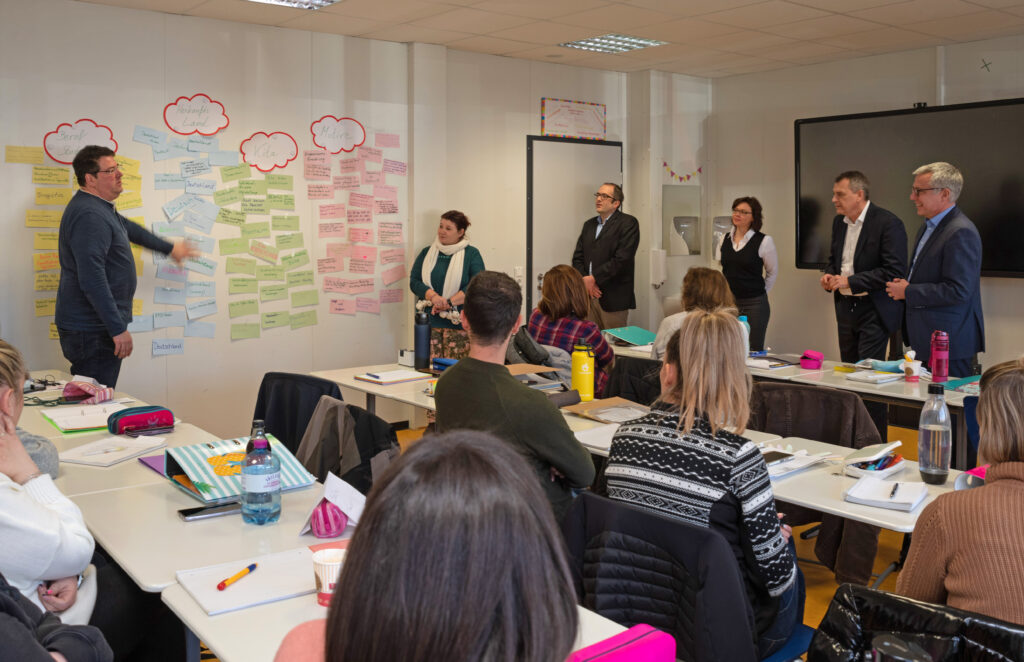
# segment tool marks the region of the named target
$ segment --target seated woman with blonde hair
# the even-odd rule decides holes
[[[587,319],[590,301],[582,276],[570,265],[557,265],[544,274],[542,286],[542,298],[531,315],[528,324],[528,332],[539,344],[557,347],[571,354],[576,343],[590,345],[594,353],[597,372],[594,387],[594,397],[601,397],[609,376],[608,372],[614,360],[614,352],[595,323]]]
[[[551,509],[532,470],[513,448],[488,433],[460,430],[423,438],[404,453],[372,488],[344,562],[326,619],[300,624],[286,636],[274,659],[278,662],[328,661],[333,662],[564,662],[575,640],[578,618],[575,595],[563,541]]]
[[[682,299],[683,311],[664,318],[659,326],[652,348],[651,359],[661,360],[665,353],[665,349],[672,334],[679,329],[687,313],[696,309],[711,310],[722,308],[729,309],[736,315],[736,304],[726,278],[720,271],[704,267],[691,267],[684,276],[682,288]],[[746,325],[739,323],[743,333],[743,358],[749,354],[749,331]]]
[[[898,578],[896,592],[911,598],[953,607],[1024,625],[1024,508],[1024,362],[1023,358],[998,364],[986,370],[980,381],[981,393],[977,408],[979,431],[979,461],[989,463],[983,487],[942,494],[926,507],[918,518],[906,562]]]

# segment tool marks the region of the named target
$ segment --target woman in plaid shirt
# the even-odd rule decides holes
[[[601,397],[608,379],[608,372],[614,359],[614,352],[595,323],[586,319],[589,305],[589,298],[581,275],[569,265],[557,265],[544,274],[541,300],[529,318],[528,331],[539,344],[558,347],[572,354],[574,344],[586,344],[593,348],[597,370],[595,385],[595,397]]]

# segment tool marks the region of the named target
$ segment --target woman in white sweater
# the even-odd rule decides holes
[[[681,295],[683,311],[666,317],[662,321],[657,331],[656,338],[652,346],[651,358],[659,361],[663,359],[669,338],[680,328],[687,313],[695,309],[711,311],[723,308],[735,311],[736,304],[726,279],[720,271],[704,267],[691,267],[684,276]],[[749,353],[749,329],[738,320],[743,334],[744,360]]]

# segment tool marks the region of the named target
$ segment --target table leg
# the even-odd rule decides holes
[[[966,422],[966,418],[964,410],[962,408],[955,412],[956,424],[953,440],[953,449],[955,454],[954,461],[954,468],[960,470],[964,470],[968,469],[968,446],[970,442],[967,435]]]
[[[200,642],[198,637],[187,627],[185,628],[186,648],[186,658],[187,662],[200,662]]]
[[[877,577],[871,588],[878,589],[887,577],[893,572],[902,569],[908,553],[911,542],[911,533],[905,533],[898,559],[889,564]]]
[[[365,396],[366,409],[369,414],[375,414],[375,409],[376,395],[372,393],[366,393]]]

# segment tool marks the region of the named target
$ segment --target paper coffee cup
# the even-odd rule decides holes
[[[913,360],[911,361],[904,361],[904,365],[905,381],[910,382],[919,382],[921,372],[922,362],[918,360]]]
[[[345,557],[345,549],[323,549],[313,553],[313,561],[318,605],[329,606],[340,572]]]

